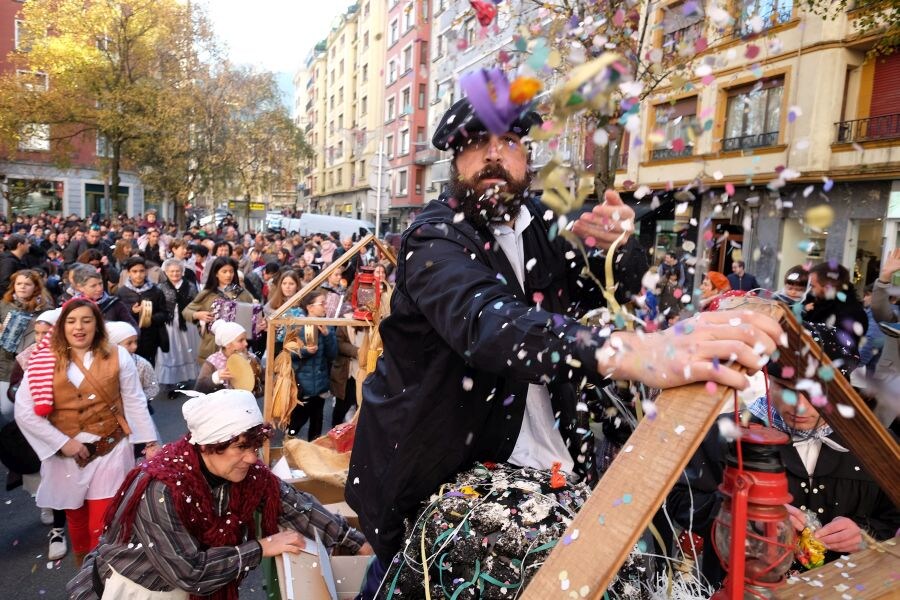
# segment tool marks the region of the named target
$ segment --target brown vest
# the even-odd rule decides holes
[[[86,376],[77,388],[68,378],[66,373],[69,361],[61,360],[57,362],[53,377],[54,408],[49,417],[50,422],[63,433],[71,437],[80,432],[86,432],[103,437],[109,435],[119,427],[119,423],[110,405],[114,406],[119,415],[125,415],[120,392],[118,347],[108,346],[109,358],[103,358],[99,352],[94,352],[93,360],[88,371],[92,378],[102,389],[100,394]]]

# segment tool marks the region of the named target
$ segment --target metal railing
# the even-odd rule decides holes
[[[790,20],[793,12],[793,3],[782,3],[777,0],[773,0],[771,10],[760,14],[748,13],[745,9],[739,17],[736,26],[733,31],[734,37],[742,37],[754,35],[755,29],[759,24],[753,22],[757,15],[761,21],[763,31]]]
[[[727,151],[751,149],[772,146],[778,143],[778,139],[779,131],[763,133],[731,138],[725,138],[723,141],[723,150]]]
[[[437,161],[440,157],[439,151],[435,149],[428,148],[416,151],[414,164],[421,165],[430,165]]]
[[[651,156],[651,160],[663,160],[688,156],[693,154],[693,145],[687,145],[680,151],[668,148],[660,148],[652,150]]]
[[[862,141],[900,138],[900,113],[834,123],[837,130],[836,143],[846,143]]]

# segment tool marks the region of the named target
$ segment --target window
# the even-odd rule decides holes
[[[426,145],[425,132],[425,127],[417,127],[416,137],[416,141],[417,149],[425,149]]]
[[[473,17],[466,20],[464,24],[464,39],[466,43],[466,48],[471,47],[476,39],[476,22],[474,17]]]
[[[369,33],[368,31],[364,33],[363,40],[363,50],[368,49],[369,45]],[[366,6],[368,7],[368,3]]]
[[[435,39],[435,49],[433,54],[434,61],[444,56],[446,52],[447,48],[447,40],[446,35],[442,33],[437,35]]]
[[[412,69],[413,61],[413,48],[411,44],[403,50],[402,59],[402,72],[405,73]]]
[[[46,73],[35,71],[16,70],[17,78],[21,86],[28,91],[45,91],[49,89],[49,81]]]
[[[98,133],[96,137],[96,157],[105,157],[107,158],[111,156],[111,149],[106,138],[102,133]]]
[[[344,60],[341,60],[339,63],[339,75],[343,75],[344,73]]]
[[[425,84],[420,84],[418,94],[418,102],[417,104],[419,109],[424,109],[426,105],[427,88]]]
[[[396,111],[395,97],[391,97],[387,99],[386,106],[386,121],[392,121],[395,117],[395,109]]]
[[[329,124],[329,135],[334,135],[334,121],[330,121]]]
[[[342,130],[343,128],[344,123],[343,120],[343,116],[342,114],[338,116],[338,125],[337,123],[338,130]]]
[[[728,91],[727,113],[723,146],[723,150],[734,150],[770,146],[777,144],[779,132],[784,79],[780,77],[765,82],[761,81],[751,86],[744,86]]]
[[[693,152],[693,134],[692,129],[696,122],[697,96],[677,100],[674,104],[667,103],[654,106],[656,119],[655,130],[663,132],[664,140],[655,145],[651,155],[653,160],[659,160],[683,156],[690,156]]]
[[[385,139],[387,158],[391,160],[394,156],[394,139],[393,135],[387,135]]]
[[[407,170],[400,170],[397,174],[397,196],[406,196],[408,192]]]
[[[423,185],[424,177],[424,169],[416,169],[415,174],[415,193],[418,195],[422,194]]]
[[[401,102],[400,104],[401,114],[412,114],[411,95],[411,89],[408,87],[401,92]]]
[[[410,143],[409,129],[401,130],[399,140],[400,146],[398,154],[401,156],[405,155],[409,153],[409,141]]]
[[[746,0],[741,3],[742,8],[735,27],[735,34],[741,36],[754,34],[790,20],[792,14],[793,0]]]
[[[341,187],[342,183],[342,167],[339,167],[336,171],[336,185]]]
[[[20,151],[50,151],[50,126],[47,124],[26,124],[20,130],[20,135],[18,145]]]
[[[395,60],[391,59],[388,64],[388,84],[392,83],[396,80],[398,76],[397,69],[397,63]]]
[[[703,36],[705,21],[702,3],[693,3],[689,5],[685,2],[679,2],[664,9],[664,18],[662,22],[663,36],[662,49],[667,53],[694,53],[694,41]],[[685,14],[686,6],[692,7],[690,14]]]
[[[25,22],[16,18],[14,28],[14,47],[16,51],[23,52],[29,52],[31,48],[25,42],[25,27],[24,29]]]
[[[362,66],[362,81],[363,83],[367,82],[368,78],[368,65],[366,64]]]
[[[436,0],[435,5],[435,15],[436,15],[445,10],[447,5],[448,0]]]
[[[343,103],[344,99],[344,96],[343,87],[340,87],[338,93],[338,101],[339,103]]]
[[[359,179],[364,182],[366,181],[366,164],[365,160],[360,160],[358,164],[359,164]]]
[[[429,50],[427,41],[420,41],[419,43],[420,57],[419,64],[423,66],[427,65],[428,55],[428,50]]]
[[[336,155],[335,158],[340,160],[343,156],[343,141],[339,141],[337,147]]]
[[[414,9],[413,2],[409,2],[404,8],[403,13],[403,31],[405,32],[410,30],[414,26],[415,20],[415,14]]]
[[[370,4],[371,3],[367,2],[364,4],[363,15],[367,17],[370,13]]]
[[[367,114],[367,96],[363,96],[361,99],[360,108],[360,112],[361,116],[363,116]]]
[[[395,20],[390,23],[389,30],[389,36],[388,41],[389,47],[393,45],[398,41],[399,37],[399,25],[397,20]]]

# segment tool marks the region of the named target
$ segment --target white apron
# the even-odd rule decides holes
[[[103,595],[101,600],[187,600],[189,596],[187,592],[182,590],[164,591],[152,591],[145,588],[139,584],[125,577],[112,569],[112,574],[106,581]]]

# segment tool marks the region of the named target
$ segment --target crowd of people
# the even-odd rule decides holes
[[[230,218],[208,228],[193,226],[180,230],[149,212],[141,218],[93,219],[64,218],[47,215],[15,216],[9,224],[1,222],[0,257],[0,397],[4,427],[4,443],[20,460],[3,455],[10,467],[6,483],[8,491],[24,483],[35,494],[43,522],[50,526],[48,557],[57,561],[71,550],[78,564],[97,543],[104,511],[136,459],[151,458],[160,441],[153,420],[152,399],[184,389],[208,393],[232,389],[233,374],[226,365],[228,357],[238,353],[256,366],[255,393],[262,395],[261,361],[265,350],[266,317],[286,303],[296,292],[350,248],[354,239],[326,233],[304,237],[278,232],[240,234]],[[356,328],[322,327],[318,345],[306,345],[295,358],[298,388],[304,392],[287,434],[316,439],[328,424],[323,422],[325,401],[335,401],[331,427],[344,422],[356,408],[356,383],[349,366],[360,340]],[[348,316],[352,309],[349,291],[358,268],[371,268],[387,288],[393,264],[374,247],[365,250],[334,271],[323,285],[288,310],[290,316]],[[34,412],[36,383],[30,358],[46,356],[69,367],[42,374],[50,390],[52,409],[48,419]],[[280,352],[285,330],[279,329],[276,355]],[[60,396],[63,388],[80,400]],[[89,396],[94,403],[78,403]]]
[[[861,300],[846,268],[832,261],[790,268],[779,290],[765,291],[738,259],[728,275],[705,269],[694,291],[695,270],[672,251],[647,276],[650,256],[629,233],[634,213],[613,190],[575,220],[571,233],[592,247],[580,257],[529,191],[530,175],[522,136],[542,120],[534,113],[521,114],[504,135],[487,132],[464,97],[450,108],[435,132],[434,146],[454,153],[451,190],[424,210],[395,246],[397,267],[373,245],[330,272],[326,282],[297,299],[295,294],[352,247],[354,239],[327,232],[305,237],[291,232],[240,232],[233,221],[181,230],[150,212],[138,218],[19,216],[0,226],[3,248],[0,258],[0,390],[6,438],[17,433],[21,448],[6,488],[22,484],[22,476],[40,471],[36,500],[50,529],[50,560],[62,558],[70,548],[81,571],[69,586],[73,599],[104,598],[144,590],[134,598],[236,597],[237,583],[260,559],[303,546],[296,532],[276,533],[279,524],[308,534],[315,529],[327,546],[374,555],[362,597],[372,599],[404,539],[404,526],[439,487],[471,464],[499,462],[549,471],[552,465],[567,478],[595,485],[604,468],[590,428],[586,384],[600,388],[614,378],[662,389],[701,380],[746,389],[746,376],[717,365],[730,360],[755,373],[782,336],[778,324],[762,315],[716,310],[723,297],[761,293],[788,304],[848,373],[861,356],[863,369],[872,376],[898,313],[889,282],[900,269],[900,250],[892,253]],[[371,273],[391,308],[379,331],[385,351],[363,386],[356,385],[361,330],[348,325],[303,325],[300,349],[290,357],[300,401],[286,421],[286,434],[313,440],[326,431],[324,403],[333,402],[331,428],[358,413],[346,498],[359,515],[362,532],[273,477],[256,452],[272,432],[258,410],[260,361],[274,360],[299,332],[286,325],[275,327],[274,356],[265,356],[267,320],[275,314],[333,319],[352,316],[352,284],[363,268]],[[784,456],[796,478],[826,482],[828,496],[843,509],[822,511],[821,542],[830,550],[843,553],[859,547],[862,527],[881,539],[900,526],[897,511],[864,471],[852,485],[843,474],[858,462],[819,416],[794,374],[772,368],[771,412],[751,404],[752,417],[783,429],[795,439]],[[692,505],[678,505],[679,488],[672,492],[677,521],[691,524],[703,508],[717,506],[723,455],[714,431],[687,473]],[[180,387],[196,393],[182,408],[190,435],[164,446],[153,420],[152,399]],[[641,334],[580,321],[593,308],[632,303],[645,331]],[[251,389],[237,389],[234,357],[241,357],[257,375]],[[605,254],[614,251],[615,292],[606,289]],[[256,508],[261,510],[262,538],[248,527]],[[825,462],[840,463],[841,473],[818,477]],[[710,582],[717,583],[714,560],[708,557]],[[674,326],[691,318],[691,328]]]

